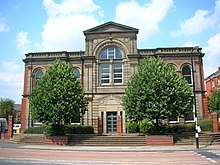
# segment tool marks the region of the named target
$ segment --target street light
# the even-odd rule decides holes
[[[196,148],[199,149],[199,136],[198,131],[199,133],[198,128],[198,122],[197,113],[196,102],[196,98],[195,83],[194,70],[193,55],[194,50],[198,51],[198,48],[200,47],[196,46],[192,49],[191,54],[191,62],[192,70],[193,86],[193,97],[195,112],[195,132],[196,144]]]

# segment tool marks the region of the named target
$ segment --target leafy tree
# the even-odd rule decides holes
[[[56,60],[53,65],[49,67],[49,68],[46,72],[37,83],[36,87],[33,90],[30,97],[30,111],[33,119],[51,126],[51,130],[52,130],[51,134],[61,135],[64,133],[63,126],[70,123],[79,121],[80,115],[84,114],[86,110],[87,105],[84,99],[84,91],[80,84],[80,83],[77,79],[76,73],[70,64],[66,62],[60,60]]]
[[[154,120],[157,127],[159,124],[159,120],[167,119],[170,117],[177,117],[183,115],[187,115],[191,113],[192,109],[192,91],[190,87],[187,82],[177,75],[175,71],[170,65],[166,64],[159,58],[146,58],[140,62],[138,71],[133,75],[128,84],[128,86],[122,99],[122,104],[126,113],[128,121],[134,121],[139,122],[147,118],[149,122]]]
[[[217,89],[213,91],[209,99],[208,104],[210,112],[216,112],[219,116],[220,114],[220,90],[217,90]]]
[[[10,99],[7,98],[3,99],[5,98],[1,98],[0,101],[0,117],[8,119],[9,114],[10,115],[13,115],[14,109],[14,101]]]

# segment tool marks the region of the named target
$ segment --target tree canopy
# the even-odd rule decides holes
[[[30,97],[30,110],[32,118],[40,122],[50,125],[55,128],[60,126],[74,122],[78,122],[81,114],[83,114],[86,110],[87,105],[84,99],[84,91],[80,84],[81,83],[77,80],[77,76],[72,66],[68,63],[57,59],[54,63],[38,81],[36,86],[33,90]]]
[[[9,115],[13,115],[14,109],[14,101],[8,98],[0,98],[0,117],[3,118],[9,119],[8,118]]]
[[[131,121],[141,121],[147,118],[149,121],[156,120],[156,126],[160,118],[162,120],[171,117],[177,117],[181,115],[187,115],[192,113],[192,91],[186,80],[182,79],[169,64],[165,64],[160,58],[145,58],[139,63],[139,67],[137,72],[132,76],[128,84],[125,94],[122,99],[122,104],[126,113],[127,119]]]
[[[213,91],[210,97],[208,103],[210,113],[211,112],[216,112],[219,116],[220,114],[220,90],[217,90],[217,89]]]

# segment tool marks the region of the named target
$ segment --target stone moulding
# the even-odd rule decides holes
[[[163,146],[161,145],[166,146],[170,146],[174,145],[174,137],[171,135],[146,135],[145,137],[146,141],[146,145]]]
[[[44,137],[44,144],[55,145],[68,145],[69,143],[69,137],[67,136],[48,136],[48,135]]]

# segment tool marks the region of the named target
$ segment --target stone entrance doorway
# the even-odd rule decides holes
[[[107,112],[107,133],[113,134],[111,133],[117,133],[117,112]]]

